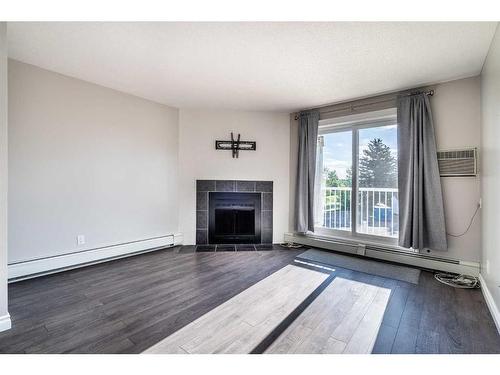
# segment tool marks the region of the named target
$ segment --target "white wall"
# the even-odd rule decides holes
[[[170,234],[178,230],[177,168],[178,160],[178,110],[86,82],[64,76],[9,59],[9,263],[31,260]],[[78,234],[86,235],[86,244],[78,247],[75,239]]]
[[[465,147],[478,147],[480,157],[482,153],[480,148],[481,98],[481,84],[480,77],[473,77],[436,85],[435,95],[431,98],[437,145],[438,150],[453,149]],[[460,234],[465,230],[473,213],[477,207],[480,197],[480,177],[441,177],[447,233]],[[448,237],[448,252],[430,251],[431,255],[468,261],[481,262],[481,219],[478,213],[468,233],[461,237]]]
[[[7,161],[8,155],[8,128],[7,123],[8,117],[7,112],[8,108],[7,101],[7,83],[8,79],[7,72],[7,26],[5,22],[0,22],[0,331],[10,328],[10,320],[8,317],[7,280],[7,251],[8,247],[7,239],[8,231],[7,218],[8,170],[7,172],[8,165]]]
[[[480,147],[480,123],[481,119],[480,102],[480,80],[478,76],[435,85],[435,94],[431,100],[435,125],[437,149],[450,149],[466,147]],[[480,177],[463,177],[461,178],[441,178],[442,183],[447,229],[449,233],[460,233],[465,230],[480,198]],[[472,226],[467,234],[459,238],[449,238],[449,248],[447,252],[430,251],[431,254],[438,257],[480,262],[481,255],[481,220],[478,214]],[[290,209],[289,230],[293,232],[293,199],[296,181],[297,155],[297,134],[298,124],[292,115],[290,119],[291,134],[290,167],[290,189],[291,193],[290,202]]]
[[[196,201],[195,184],[196,179],[266,180],[274,180],[273,209],[273,242],[281,242],[288,227],[289,207],[289,163],[290,131],[288,114],[228,111],[212,111],[181,109],[179,129],[180,135],[179,147],[180,197],[180,225],[185,244],[195,244],[195,205]],[[241,151],[238,159],[232,159],[230,151],[215,151],[215,139],[230,139],[230,132],[240,133],[243,140],[255,140],[257,144],[257,151]]]
[[[482,230],[482,265],[481,273],[486,283],[486,287],[490,292],[496,306],[496,318],[500,318],[498,309],[500,305],[500,199],[500,117],[500,27],[498,27],[492,43],[487,59],[482,71],[482,178],[482,197],[483,201],[482,218],[483,225]],[[500,330],[500,321],[497,321],[498,326]]]

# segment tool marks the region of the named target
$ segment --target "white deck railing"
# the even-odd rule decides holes
[[[397,237],[398,233],[398,189],[392,188],[359,188],[357,215],[358,224],[357,231],[363,233],[391,237]],[[323,189],[323,226],[327,228],[351,231],[351,201],[352,189],[349,187],[327,187]]]

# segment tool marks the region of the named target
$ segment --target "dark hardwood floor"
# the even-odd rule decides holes
[[[261,280],[290,263],[302,250],[288,250],[194,253],[187,247],[159,251],[11,284],[9,288],[9,311],[12,317],[13,329],[0,333],[0,353],[139,353]],[[422,271],[419,286],[389,279],[383,282],[391,287],[391,295],[373,351],[375,353],[500,353],[500,339],[480,290],[463,290],[450,288],[435,281],[431,273]],[[342,272],[342,276],[366,282],[382,282],[381,278],[352,271]]]
[[[482,293],[479,289],[469,290],[449,287],[436,281],[432,273],[422,271],[418,286],[398,281],[397,286],[393,289],[374,348],[372,353],[398,353],[403,354],[422,353],[426,354],[481,353],[500,353],[500,337],[484,299]]]

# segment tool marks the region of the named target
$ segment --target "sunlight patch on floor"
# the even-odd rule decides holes
[[[342,353],[361,354],[368,354],[372,351],[390,297],[391,289],[363,282],[337,277],[267,349],[265,353],[302,353],[306,354],[323,353],[338,354]]]
[[[249,353],[263,340],[299,305],[319,286],[328,278],[329,274],[296,265],[287,265],[201,317],[145,351],[144,353]]]
[[[327,266],[318,264],[316,263],[308,262],[303,260],[295,259],[294,262],[296,263],[305,265],[311,267],[324,270],[331,272],[334,272],[335,270],[336,269]]]

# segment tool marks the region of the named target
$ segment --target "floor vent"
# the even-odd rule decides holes
[[[477,176],[477,148],[467,148],[469,149],[454,150],[438,151],[437,154],[440,176],[443,177],[456,177]]]

